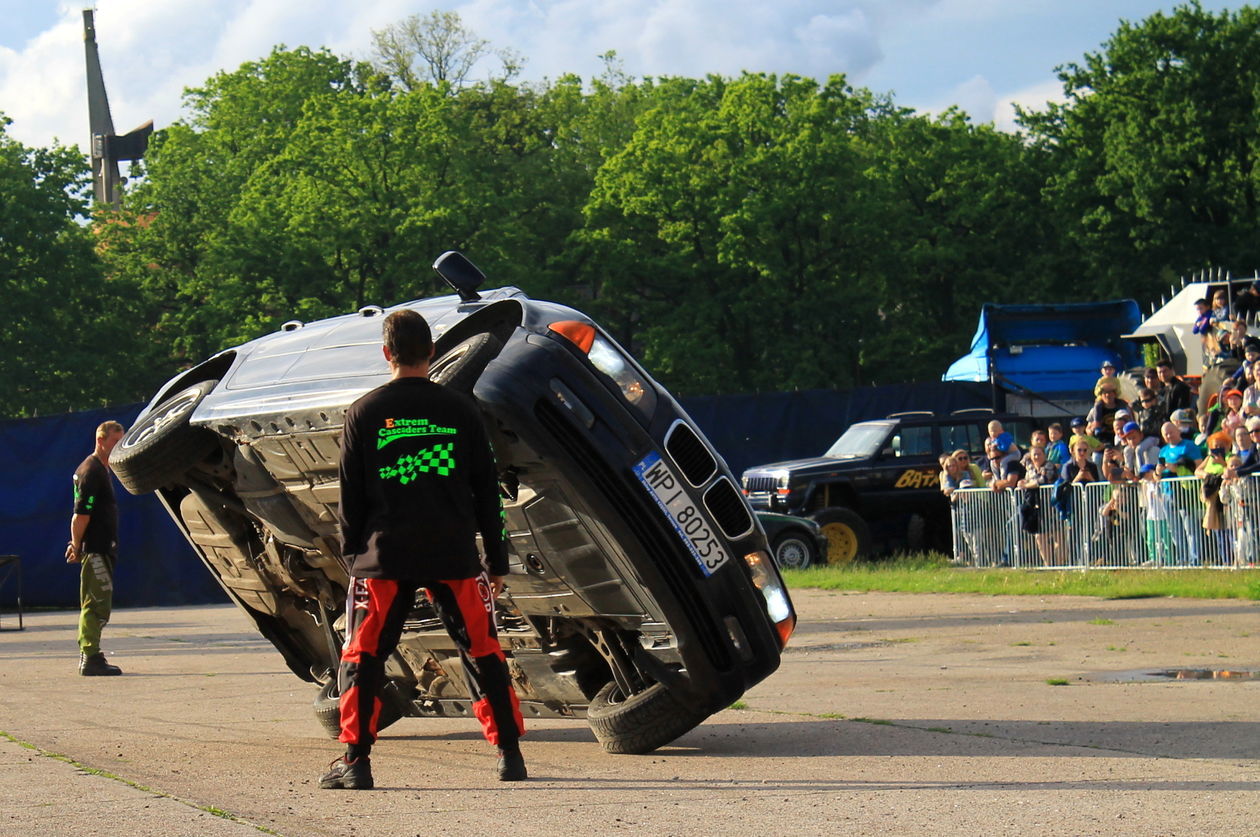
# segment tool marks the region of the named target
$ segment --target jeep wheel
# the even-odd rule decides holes
[[[921,551],[928,549],[927,520],[922,514],[912,514],[908,522],[906,536],[907,549],[913,552]]]
[[[120,482],[130,493],[138,495],[150,492],[176,481],[214,450],[217,444],[216,435],[210,430],[189,425],[189,418],[196,407],[215,386],[216,380],[201,382],[185,389],[160,404],[127,432],[114,448],[110,456],[110,465]]]
[[[812,516],[819,524],[828,541],[826,564],[832,566],[840,566],[849,564],[868,553],[870,549],[870,533],[868,525],[857,513],[850,509],[842,507],[832,507],[819,512]]]
[[[317,720],[331,738],[338,739],[340,734],[340,718],[338,681],[335,673],[320,690],[313,702],[313,708]],[[403,717],[404,713],[400,698],[392,681],[388,681],[382,693],[382,705],[378,721],[378,731],[384,729]]]
[[[772,546],[773,555],[778,566],[782,569],[805,569],[817,562],[816,547],[806,535],[795,531],[788,531],[778,536]]]
[[[700,713],[679,699],[660,683],[654,684],[643,691],[626,698],[613,680],[606,684],[593,698],[587,710],[587,720],[598,741],[607,752],[617,754],[645,754],[667,744],[695,727],[707,717],[707,713]]]

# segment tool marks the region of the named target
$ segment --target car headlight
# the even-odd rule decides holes
[[[550,324],[549,330],[564,337],[586,354],[594,367],[610,378],[620,391],[624,399],[648,418],[655,412],[656,396],[654,389],[617,346],[598,332],[592,324],[575,321],[563,321]]]
[[[770,568],[771,558],[766,552],[757,551],[745,555],[744,559],[751,572],[751,578],[755,586],[762,594],[766,602],[767,612],[773,622],[780,637],[781,647],[785,647],[795,628],[796,618],[778,574]]]

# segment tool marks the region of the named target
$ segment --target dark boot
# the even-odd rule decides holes
[[[366,757],[350,760],[343,756],[331,763],[329,771],[320,777],[319,783],[321,789],[336,789],[369,790],[375,786],[371,770],[370,759]]]
[[[496,768],[498,779],[502,781],[519,781],[526,780],[528,776],[524,760],[519,748],[512,750],[500,750]]]
[[[89,656],[80,654],[79,674],[83,676],[112,676],[121,675],[122,671],[119,667],[109,664],[101,651]]]

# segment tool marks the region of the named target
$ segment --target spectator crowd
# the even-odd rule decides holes
[[[1166,361],[1145,369],[1133,403],[1121,399],[1121,382],[1111,361],[1104,362],[1094,391],[1095,403],[1086,415],[1033,431],[1026,449],[1021,448],[998,420],[989,423],[983,458],[976,462],[965,449],[941,455],[940,488],[959,512],[960,488],[986,488],[995,493],[1011,492],[1019,529],[1033,537],[1041,565],[1052,566],[1091,560],[1066,548],[1051,515],[1071,522],[1073,487],[1101,484],[1088,495],[1097,499],[1097,519],[1075,524],[1087,526],[1095,543],[1120,519],[1145,521],[1140,544],[1110,544],[1106,554],[1112,563],[1119,554],[1126,564],[1168,565],[1175,553],[1191,563],[1253,564],[1255,557],[1251,534],[1256,528],[1247,487],[1260,485],[1246,478],[1260,471],[1260,342],[1246,335],[1246,328],[1222,330],[1204,304],[1212,352],[1232,351],[1241,362],[1236,373],[1207,400],[1207,409],[1197,415],[1193,390]],[[995,533],[976,530],[982,525],[963,516],[955,519],[975,560],[983,560],[985,537]],[[1185,489],[1197,487],[1196,502],[1184,502]],[[1173,479],[1197,476],[1197,483],[1185,480],[1175,489]],[[1202,533],[1192,532],[1188,523],[1203,529]]]

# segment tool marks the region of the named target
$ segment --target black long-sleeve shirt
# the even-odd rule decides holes
[[[340,518],[343,553],[355,576],[425,581],[474,577],[483,570],[474,535],[480,531],[488,570],[493,575],[507,574],[507,554],[495,464],[481,418],[471,398],[421,377],[402,377],[378,387],[358,399],[346,413],[340,458]]]

